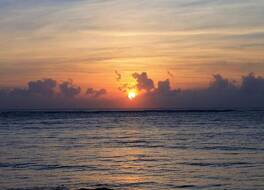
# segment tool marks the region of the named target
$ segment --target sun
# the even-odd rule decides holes
[[[134,89],[130,89],[132,90],[128,90],[128,98],[131,100],[135,99],[137,95],[137,91]]]

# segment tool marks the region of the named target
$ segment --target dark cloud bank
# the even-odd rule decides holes
[[[0,89],[0,109],[33,109],[66,108],[75,108],[98,107],[103,107],[104,105],[108,106],[108,103],[101,97],[106,94],[106,90],[102,89],[98,90],[91,88],[87,89],[85,96],[81,96],[81,87],[74,85],[72,80],[64,81],[60,83],[55,80],[51,79],[45,79],[41,80],[33,81],[28,82],[27,88],[4,89]]]
[[[143,104],[147,107],[152,105],[156,105],[161,108],[229,108],[264,108],[264,77],[257,76],[252,73],[242,77],[240,81],[233,81],[225,78],[218,74],[217,75],[213,75],[213,79],[207,88],[201,89],[191,90],[171,89],[170,82],[168,79],[163,81],[159,81],[156,88],[153,85],[153,81],[148,77],[146,73],[138,74],[138,73],[133,75],[136,80],[137,80],[141,90],[143,86],[146,93],[142,97]],[[142,77],[137,77],[140,75]]]
[[[242,77],[240,81],[233,81],[225,78],[220,75],[214,75],[212,80],[207,88],[190,90],[172,89],[169,80],[159,81],[156,86],[154,82],[145,71],[142,73],[135,73],[131,75],[137,82],[136,88],[140,91],[140,95],[134,102],[134,107],[145,108],[152,108],[199,109],[232,108],[264,108],[264,77],[253,75],[252,73]],[[82,94],[82,89],[78,86],[74,85],[71,80],[62,82],[60,83],[52,79],[42,79],[44,80],[30,81],[26,88],[4,89],[0,89],[0,109],[28,109],[71,108],[123,108],[121,105],[121,100],[114,100],[106,99],[106,89],[99,89],[89,88]]]

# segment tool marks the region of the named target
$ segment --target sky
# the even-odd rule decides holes
[[[3,108],[46,107],[177,107],[210,106],[227,107],[238,106],[247,107],[264,106],[261,96],[264,92],[263,88],[264,64],[264,0],[108,0],[0,0],[0,101]],[[200,95],[209,92],[219,81],[223,83],[221,87],[217,88],[223,94],[226,89],[236,91],[234,97],[229,97],[230,91],[226,92],[227,96],[217,103],[213,103],[216,97],[212,94]],[[127,94],[132,90],[136,91],[137,97],[132,101],[128,101]],[[46,94],[48,98],[43,105],[38,103],[41,94]],[[253,83],[253,90],[243,89],[247,84],[247,78]],[[208,96],[212,97],[212,102],[208,102]],[[234,103],[233,99],[241,100]],[[190,101],[195,98],[196,103]],[[250,104],[245,104],[245,99]],[[168,94],[162,94],[159,90]]]

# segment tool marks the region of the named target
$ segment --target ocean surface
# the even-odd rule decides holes
[[[138,190],[196,189],[264,190],[264,111],[167,111],[87,112],[83,111],[63,112],[21,112],[0,112],[0,189],[45,187],[49,190],[53,187],[63,186],[70,189],[106,187],[111,189]]]

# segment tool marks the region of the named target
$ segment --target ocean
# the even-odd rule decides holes
[[[0,189],[19,189],[23,188],[32,189],[42,188],[51,189],[57,187],[72,189],[88,188],[95,189],[101,187],[117,190],[158,190],[181,189],[205,189],[260,190],[264,189],[264,111],[241,111],[227,110],[219,111],[215,110],[203,111],[196,110],[182,111],[176,111],[81,111],[34,111],[0,112]]]

